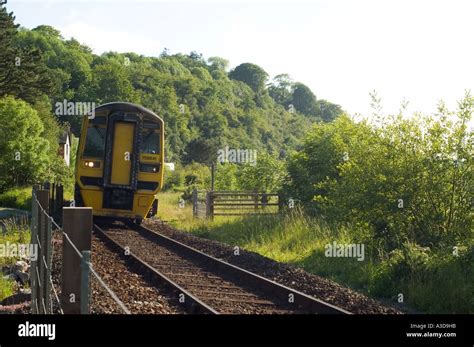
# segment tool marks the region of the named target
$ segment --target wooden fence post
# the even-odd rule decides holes
[[[63,207],[63,251],[61,282],[61,305],[65,314],[77,314],[81,313],[81,256],[76,252],[91,251],[92,217],[92,208],[88,207]],[[66,236],[66,234],[74,245],[76,249],[73,248]]]
[[[206,194],[206,217],[211,219],[212,220],[214,216],[214,198],[213,191],[208,191]]]
[[[208,190],[206,193],[206,218],[209,218],[210,216],[210,193]]]
[[[255,189],[254,192],[254,202],[255,206],[254,208],[256,212],[258,209],[258,189]]]
[[[283,202],[283,198],[281,194],[278,194],[278,211],[280,214],[283,210],[283,206],[284,206]]]
[[[212,221],[214,218],[214,204],[215,196],[214,191],[211,191],[210,194],[210,217]]]
[[[193,200],[192,198],[193,204],[193,218],[196,218],[197,216],[197,211],[198,197],[198,193],[196,187],[193,191]]]
[[[36,297],[38,305],[38,313],[43,314],[47,313],[46,311],[45,292],[46,288],[45,277],[46,269],[43,262],[43,257],[45,257],[45,248],[47,228],[47,221],[49,210],[49,190],[44,189],[42,190],[37,190],[36,195],[38,202],[39,202],[37,222],[38,227],[36,236],[36,240],[32,241],[37,245],[37,260],[35,264],[36,267],[35,274],[36,285],[34,289],[36,292]]]
[[[63,206],[64,194],[63,189],[63,185],[58,185],[56,192],[57,194],[57,207],[59,211],[61,210]]]
[[[43,275],[42,279],[43,284],[42,289],[42,296],[44,299],[44,314],[52,314],[52,309],[50,297],[51,286],[50,279],[51,275],[52,257],[52,222],[49,214],[44,215],[45,220],[44,227],[44,231],[41,239],[42,243],[42,253],[41,266],[43,269]]]
[[[215,189],[215,171],[216,167],[214,163],[214,161],[211,166],[211,191],[214,191]]]
[[[36,200],[36,193],[38,189],[38,185],[34,185],[32,191],[32,202],[31,225],[30,227],[31,231],[31,238],[30,242],[33,246],[37,244],[38,222],[38,208]],[[31,310],[32,314],[37,314],[37,299],[36,292],[37,284],[36,272],[37,260],[31,259],[30,268],[30,277],[31,299]]]
[[[50,207],[51,215],[54,215],[56,212],[56,207],[55,203],[56,197],[56,190],[57,184],[55,183],[54,182],[51,186],[50,203]]]
[[[267,193],[264,191],[262,194],[262,199],[261,201],[262,205],[262,209],[265,209],[267,207],[268,199]]]

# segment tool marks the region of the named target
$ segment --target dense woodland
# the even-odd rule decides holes
[[[29,30],[14,24],[14,17],[3,7],[0,12],[2,31],[0,46],[1,55],[0,76],[0,97],[10,96],[16,99],[3,99],[5,109],[16,103],[25,108],[32,107],[45,128],[30,139],[39,136],[49,141],[49,151],[37,149],[39,157],[45,152],[53,153],[59,127],[70,127],[75,135],[79,136],[81,115],[54,115],[56,103],[65,101],[100,104],[113,101],[125,101],[140,104],[154,111],[164,119],[166,124],[166,160],[186,164],[196,162],[209,164],[215,157],[217,149],[227,145],[233,148],[248,148],[284,156],[287,151],[298,147],[304,131],[312,123],[319,121],[330,121],[341,113],[341,107],[323,100],[318,100],[311,90],[302,83],[293,82],[288,75],[282,74],[270,81],[267,73],[259,66],[249,63],[244,63],[229,71],[228,62],[220,57],[205,58],[197,53],[171,55],[165,50],[157,57],[145,57],[133,53],[121,54],[111,52],[100,55],[93,54],[90,48],[73,39],[65,40],[57,30],[49,26],[42,26]],[[29,183],[39,171],[32,168],[32,175],[15,174],[15,184]],[[1,123],[18,128],[18,124],[12,125],[11,114]],[[0,170],[5,173],[12,163],[6,163]],[[27,151],[21,151],[25,157],[33,155]],[[11,141],[29,142],[17,137]],[[36,117],[27,117],[26,123]],[[22,147],[13,143],[10,147]]]

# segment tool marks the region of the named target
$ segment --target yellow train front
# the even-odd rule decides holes
[[[117,219],[129,220],[139,223],[145,218],[152,216],[157,213],[158,203],[156,195],[163,186],[164,145],[164,123],[162,119],[150,110],[131,103],[114,102],[98,106],[91,115],[84,117],[78,149],[75,176],[75,200],[76,206],[82,206],[93,207],[93,216],[110,217]]]

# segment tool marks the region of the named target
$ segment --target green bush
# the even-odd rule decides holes
[[[2,140],[0,143],[0,192],[4,191],[9,188],[15,186],[34,183],[37,180],[44,178],[47,173],[50,160],[49,151],[50,149],[48,141],[42,137],[44,126],[36,110],[24,101],[7,96],[0,99],[0,137]]]
[[[0,207],[15,208],[25,210],[31,210],[31,195],[32,187],[25,187],[21,188],[12,189],[0,194]]]
[[[292,155],[288,165],[289,178],[284,186],[287,195],[300,200],[311,210],[332,221],[343,221],[355,224],[368,223],[372,233],[369,241],[376,244],[385,251],[400,249],[405,242],[441,250],[474,238],[474,215],[472,211],[472,187],[474,183],[474,134],[467,125],[472,117],[474,98],[467,94],[460,103],[457,112],[453,114],[441,106],[437,117],[421,116],[410,118],[399,116],[382,118],[379,123],[355,122],[347,117],[341,117],[331,123],[319,123],[308,133],[301,151]]]
[[[13,295],[15,290],[15,281],[10,279],[6,279],[2,277],[4,275],[0,276],[0,301],[4,299]]]
[[[176,166],[174,171],[170,171],[165,165],[164,174],[164,180],[163,191],[172,191],[178,189],[182,189],[184,182],[183,170],[180,166]]]

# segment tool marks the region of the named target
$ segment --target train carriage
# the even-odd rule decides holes
[[[164,144],[164,123],[162,119],[151,111],[138,105],[120,102],[115,102],[102,105],[96,108],[92,115],[84,117],[78,149],[75,177],[75,198],[76,206],[82,206],[93,207],[93,216],[110,217],[117,219],[132,220],[139,224],[143,219],[156,214],[158,206],[156,195],[163,186]]]

